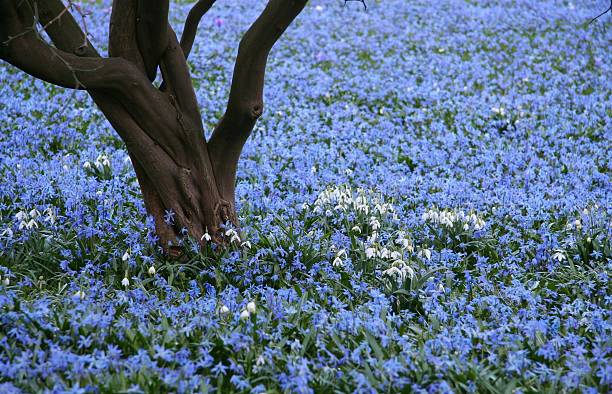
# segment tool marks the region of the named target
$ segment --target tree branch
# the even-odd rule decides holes
[[[199,0],[191,9],[186,19],[180,42],[180,45],[183,51],[185,59],[187,59],[189,55],[193,45],[197,31],[198,26],[201,19],[210,9],[212,7],[216,0]]]
[[[79,89],[118,89],[126,78],[123,61],[117,59],[83,58],[50,46],[38,36],[34,14],[30,4],[24,1],[10,0],[1,0],[0,5],[0,23],[3,27],[1,41],[2,50],[0,55],[3,59],[32,76],[63,87]]]
[[[168,25],[168,43],[160,64],[163,78],[163,83],[160,89],[169,93],[181,109],[191,120],[198,127],[194,131],[198,134],[195,138],[203,138],[203,128],[201,116],[193,86],[190,74],[183,51],[178,42],[175,34],[170,25]]]
[[[140,70],[145,74],[145,67],[143,59],[140,52],[136,38],[136,13],[137,5],[136,0],[114,0],[113,2],[109,33],[109,55],[113,57],[121,57],[131,62]]]
[[[266,65],[269,52],[275,43],[286,29],[305,7],[307,0],[270,0],[265,9],[245,34],[241,40],[235,64],[229,98],[226,111],[213,133],[209,143],[209,149],[218,187],[222,195],[226,199],[233,195],[237,162],[245,142],[249,136],[256,121],[263,112],[263,91]]]
[[[98,53],[65,5],[59,0],[53,0],[35,1],[29,0],[37,7],[39,21],[51,39],[54,45],[60,50],[80,56],[93,57],[99,57]]]
[[[139,50],[144,62],[145,70],[148,77],[151,81],[155,80],[159,63],[168,43],[168,22],[169,0],[138,0],[136,24],[136,34]]]

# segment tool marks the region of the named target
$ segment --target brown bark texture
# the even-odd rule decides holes
[[[224,114],[217,124],[209,141],[205,139],[202,121],[187,62],[201,19],[214,4],[216,0],[198,0],[189,12],[180,41],[168,22],[170,0],[114,0],[110,22],[109,57],[102,57],[92,45],[72,14],[70,4],[61,0],[0,0],[0,58],[34,77],[62,87],[86,90],[125,143],[137,176],[147,212],[154,217],[160,244],[168,252],[173,252],[177,240],[185,232],[204,246],[207,232],[216,243],[224,243],[223,229],[226,224],[238,226],[234,197],[236,170],[241,151],[263,109],[263,88],[267,57],[274,44],[306,5],[307,0],[271,0],[240,41],[228,101]],[[152,83],[160,71],[164,81],[158,89]],[[49,43],[42,36],[43,30],[49,38]]]

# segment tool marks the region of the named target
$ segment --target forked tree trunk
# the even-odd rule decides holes
[[[61,0],[0,0],[0,57],[33,76],[64,87],[86,89],[125,143],[133,164],[142,192],[147,211],[154,217],[160,244],[169,252],[177,238],[187,234],[203,244],[210,235],[213,242],[224,242],[223,225],[238,226],[234,197],[236,168],[242,148],[263,110],[263,89],[265,68],[269,52],[274,44],[306,4],[307,0],[272,0],[240,41],[227,107],[210,140],[205,140],[201,117],[186,61],[193,44],[199,21],[216,0],[199,0],[189,14],[180,43],[167,21],[169,0],[114,0],[110,24],[109,49],[110,59],[100,57]],[[40,24],[56,47],[50,46],[31,29],[36,23]],[[164,82],[158,90],[152,83],[160,68]]]

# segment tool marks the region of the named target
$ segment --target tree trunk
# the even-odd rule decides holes
[[[62,0],[0,0],[0,58],[36,77],[53,84],[87,91],[125,143],[137,176],[147,211],[153,216],[160,244],[168,253],[180,253],[176,248],[177,237],[190,236],[202,245],[208,242],[225,243],[224,224],[238,226],[234,197],[236,169],[242,149],[263,109],[263,93],[265,69],[269,51],[306,4],[307,0],[271,0],[243,37],[239,45],[227,106],[209,141],[205,140],[201,117],[187,62],[200,20],[216,0],[199,0],[189,13],[180,42],[168,21],[169,0],[113,0],[109,34],[109,58],[101,58]],[[41,25],[54,45],[50,45],[32,28]],[[153,83],[160,70],[164,82],[159,89]]]
[[[219,162],[217,172],[209,159],[208,150],[203,134],[190,132],[191,121],[184,118],[184,114],[177,108],[175,113],[163,113],[167,106],[132,112],[155,113],[165,118],[184,119],[176,123],[176,127],[163,133],[183,137],[170,148],[158,145],[147,137],[147,133],[141,133],[140,137],[143,141],[133,140],[131,130],[133,120],[138,125],[148,123],[132,115],[127,123],[117,110],[122,104],[99,94],[91,94],[102,111],[125,142],[141,189],[147,212],[154,217],[158,239],[164,250],[170,253],[176,252],[177,240],[185,236],[190,236],[204,246],[208,241],[225,244],[224,229],[226,225],[239,227],[235,206],[234,188],[229,188],[221,192],[217,185],[234,184],[234,173],[220,168],[230,163]],[[215,173],[225,177],[230,179],[217,179]],[[148,145],[152,149],[143,149],[143,145]],[[166,152],[173,150],[172,156]],[[172,159],[173,155],[177,156],[176,160]],[[169,94],[169,101],[173,100]]]

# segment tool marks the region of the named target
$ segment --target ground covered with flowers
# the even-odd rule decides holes
[[[444,0],[440,2],[392,0],[347,3],[314,0],[273,51],[267,76],[266,111],[244,151],[236,189],[243,234],[227,234],[235,242],[223,251],[185,249],[185,260],[165,260],[155,246],[152,220],[146,216],[136,179],[122,142],[86,96],[46,85],[0,64],[0,314],[0,392],[334,392],[607,392],[612,386],[611,241],[612,237],[610,43],[612,39],[609,14],[590,25],[584,23],[607,7],[608,2]],[[224,107],[238,38],[265,3],[222,1],[205,18],[190,61],[205,122],[211,130]],[[105,43],[109,1],[89,5],[88,29],[96,43]],[[189,6],[176,5],[173,20],[178,31]]]

